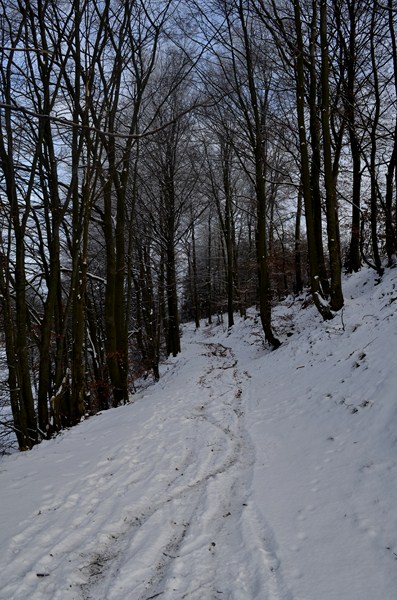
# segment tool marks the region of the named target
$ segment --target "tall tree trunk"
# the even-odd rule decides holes
[[[397,261],[397,228],[396,224],[397,214],[397,196],[396,192],[397,186],[397,116],[396,114],[394,129],[393,147],[387,170],[386,181],[385,208],[385,218],[386,250],[388,258],[388,266],[394,266]],[[395,95],[395,99],[397,102],[397,48],[395,26],[395,20],[392,10],[392,0],[388,0],[389,16],[389,29],[391,41],[393,66],[393,71]],[[395,220],[393,217],[393,210],[395,212]]]
[[[212,229],[211,225],[212,215],[211,210],[209,210],[208,217],[208,227],[207,250],[207,286],[207,313],[208,325],[212,324],[213,300],[212,272]]]
[[[341,260],[339,238],[339,230],[338,213],[336,191],[336,185],[333,174],[332,159],[330,124],[329,74],[328,42],[327,21],[327,0],[321,0],[320,7],[321,54],[322,58],[321,62],[322,118],[323,145],[324,163],[324,179],[326,199],[327,226],[328,246],[330,264],[331,280],[330,292],[331,300],[331,309],[337,311],[341,309],[344,303],[341,279]]]
[[[295,293],[299,294],[303,291],[302,269],[301,234],[301,226],[302,204],[303,198],[301,186],[298,191],[297,205],[295,221],[295,254],[294,252],[295,260]]]
[[[280,342],[274,335],[271,324],[271,291],[267,243],[266,193],[263,176],[262,165],[262,161],[257,159],[256,170],[256,183],[257,217],[256,244],[257,251],[259,306],[260,316],[263,329],[266,338],[275,350],[280,346]],[[261,148],[260,155],[262,155]]]
[[[374,38],[375,28],[377,21],[377,7],[375,2],[372,9],[370,50],[374,92],[373,96],[374,110],[374,115],[370,130],[370,140],[371,144],[370,157],[371,198],[370,204],[371,208],[371,233],[373,258],[376,270],[381,276],[383,273],[379,249],[378,232],[378,193],[376,167],[377,157],[377,133],[380,115],[381,103],[379,87],[379,78],[376,57],[376,51]]]
[[[197,330],[200,326],[200,307],[198,289],[198,283],[197,262],[196,249],[195,226],[193,218],[191,230],[192,234],[192,290],[193,302],[195,325]]]
[[[357,12],[358,4],[355,0],[351,0],[348,4],[349,17],[348,21],[350,28],[347,44],[344,39],[342,28],[343,15],[341,13],[339,3],[334,7],[337,22],[339,42],[343,49],[343,58],[346,70],[346,76],[344,104],[348,130],[350,150],[352,161],[352,200],[351,233],[349,248],[346,264],[346,268],[349,273],[356,272],[361,268],[360,239],[361,223],[361,179],[362,181],[360,147],[358,136],[356,118],[356,97],[355,88],[356,84],[357,48]]]
[[[167,354],[175,356],[181,352],[179,326],[178,304],[177,293],[176,270],[174,241],[170,239],[167,244],[166,253],[166,284],[167,306],[168,311],[167,316]]]
[[[323,244],[323,227],[322,223],[323,217],[322,200],[320,186],[321,164],[321,110],[319,106],[319,96],[317,72],[318,32],[318,13],[317,0],[312,1],[313,11],[311,25],[309,51],[310,56],[309,69],[309,92],[308,99],[310,119],[310,135],[311,155],[310,170],[311,190],[313,211],[314,233],[316,241],[318,270],[318,274],[320,279],[320,285],[324,295],[328,295],[330,290],[329,287]]]
[[[361,170],[361,163],[359,143],[357,142],[356,128],[354,120],[354,115],[352,115],[352,121],[349,120],[349,133],[350,147],[352,158],[353,177],[352,188],[352,206],[351,229],[351,236],[348,257],[346,265],[348,273],[357,272],[361,267],[360,240],[361,218],[361,181],[362,177]]]
[[[10,290],[10,276],[8,268],[9,260],[7,255],[1,253],[0,258],[0,284],[2,313],[4,322],[5,347],[7,360],[8,374],[8,386],[10,399],[10,403],[13,417],[13,428],[17,439],[19,450],[26,450],[30,448],[29,437],[27,429],[26,416],[24,409],[20,402],[17,373],[17,358],[15,344],[15,332],[13,311]]]
[[[315,224],[312,193],[307,140],[306,133],[305,102],[304,46],[301,25],[301,17],[300,4],[299,0],[294,0],[294,13],[296,37],[297,44],[296,45],[295,68],[296,74],[296,100],[299,136],[302,191],[305,209],[306,226],[308,247],[308,257],[310,273],[311,290],[314,302],[318,310],[324,319],[333,319],[333,314],[328,304],[325,300],[323,291],[321,287],[318,257],[318,251],[315,230]]]
[[[228,324],[228,328],[234,327],[234,271],[233,232],[232,228],[233,224],[232,209],[232,204],[229,165],[224,165],[223,173],[224,179],[225,201],[225,217],[224,221],[225,229],[226,255],[227,285],[227,302]]]
[[[125,400],[126,396],[125,382],[122,364],[124,359],[123,354],[123,349],[119,347],[117,333],[117,327],[116,320],[120,317],[121,321],[126,316],[117,314],[116,309],[116,252],[113,227],[112,198],[112,183],[109,179],[104,185],[104,231],[106,242],[106,277],[105,300],[105,309],[106,353],[109,375],[113,391],[113,406],[118,406]]]
[[[271,318],[271,302],[272,298],[269,261],[268,256],[267,223],[267,205],[265,173],[267,167],[266,160],[266,119],[268,99],[268,89],[265,90],[264,97],[260,103],[256,86],[251,44],[242,0],[239,0],[238,6],[240,21],[242,27],[244,43],[244,58],[250,101],[250,106],[254,117],[248,124],[249,129],[255,168],[255,185],[257,208],[257,218],[256,239],[259,303],[259,308],[262,327],[267,340],[275,349],[279,347],[281,342],[276,338],[273,332]]]

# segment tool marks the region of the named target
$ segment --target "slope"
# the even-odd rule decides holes
[[[397,586],[397,479],[396,326],[397,274],[392,270],[379,284],[367,270],[345,281],[346,308],[332,323],[324,323],[306,302],[288,300],[275,310],[277,329],[284,345],[272,353],[263,344],[254,312],[229,332],[222,326],[184,327],[183,355],[164,364],[160,383],[141,390],[127,406],[98,415],[28,453],[5,457],[0,464],[0,532],[1,600],[121,600],[178,599],[283,600],[393,600]]]

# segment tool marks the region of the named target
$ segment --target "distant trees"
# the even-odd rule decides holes
[[[392,1],[347,0],[230,0],[134,2],[70,0],[0,0],[0,296],[9,397],[19,448],[27,449],[62,428],[78,423],[83,415],[127,402],[136,375],[159,377],[161,357],[181,352],[180,319],[208,320],[227,311],[227,325],[232,328],[236,314],[256,302],[266,341],[275,349],[280,343],[271,319],[272,305],[279,296],[300,292],[308,281],[315,305],[326,320],[343,307],[342,268],[356,272],[364,261],[380,274],[396,263],[397,225],[397,55],[395,9]]]

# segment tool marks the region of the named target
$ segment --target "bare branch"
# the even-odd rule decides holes
[[[77,123],[69,119],[46,114],[38,113],[20,105],[15,105],[4,103],[0,103],[0,109],[21,113],[27,116],[39,119],[46,119],[52,122],[57,123],[66,127],[82,129],[81,130],[99,134],[110,138],[129,139],[140,139],[148,137],[161,131],[176,123],[180,118],[198,108],[208,107],[212,104],[207,101],[203,102],[198,102],[194,101],[192,105],[181,111],[175,118],[168,121],[157,128],[148,130],[142,133],[138,133],[130,134],[118,132],[111,132],[92,126],[83,125],[82,123]]]

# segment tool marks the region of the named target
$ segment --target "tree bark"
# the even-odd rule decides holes
[[[331,144],[330,121],[329,76],[328,40],[327,25],[327,0],[321,0],[320,5],[320,17],[321,59],[322,121],[324,165],[324,178],[326,201],[327,225],[328,246],[331,276],[330,297],[331,310],[338,311],[343,307],[344,302],[342,290],[341,275],[341,261],[339,237],[339,231],[338,212],[336,192],[336,185],[333,173]]]
[[[333,315],[330,307],[325,298],[321,286],[318,251],[315,230],[315,221],[314,217],[308,149],[306,133],[305,103],[304,49],[301,25],[301,17],[300,4],[299,0],[294,0],[294,14],[296,38],[295,72],[296,74],[296,100],[300,149],[300,162],[301,170],[302,192],[304,201],[308,247],[308,256],[310,273],[311,289],[315,305],[324,319],[332,319]]]

